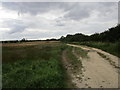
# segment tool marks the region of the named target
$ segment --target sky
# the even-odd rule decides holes
[[[99,33],[109,29],[110,28],[116,26],[118,23],[118,3],[116,2],[2,2],[2,4],[0,8],[0,40],[20,40],[23,38],[25,38],[29,40],[42,39],[40,40],[55,38],[60,38],[61,36],[65,36],[68,34],[82,33],[88,35],[94,34],[95,33]]]

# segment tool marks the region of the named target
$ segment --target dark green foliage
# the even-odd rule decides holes
[[[79,42],[84,41],[88,41],[88,36],[80,33],[78,33],[74,35],[68,35],[65,37],[62,36],[60,39],[61,41],[68,42],[72,42],[81,41]]]
[[[111,28],[108,30],[101,33],[96,33],[89,36],[79,33],[74,35],[68,35],[65,37],[62,36],[60,39],[61,41],[68,42],[79,42],[88,41],[92,41],[107,42],[120,42],[120,25],[117,26],[112,28]]]

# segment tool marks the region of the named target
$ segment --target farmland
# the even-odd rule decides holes
[[[66,45],[62,44],[61,44],[58,42],[35,42],[33,43],[22,43],[18,44],[14,43],[14,44],[9,43],[7,44],[3,44],[3,74],[2,72],[3,77],[2,82],[3,80],[3,88],[60,88],[65,87],[64,69],[61,63],[61,56],[62,52],[66,47]]]
[[[2,82],[3,88],[114,88],[118,87],[118,73],[115,71],[120,68],[118,65],[118,57],[117,57],[99,49],[94,48],[86,46],[85,45],[80,43],[68,44],[57,41],[40,41],[36,42],[30,42],[10,43],[3,43],[2,48]],[[103,77],[107,78],[106,79],[105,81]],[[105,74],[109,73],[109,75]],[[95,66],[98,65],[99,67]],[[77,44],[79,45],[74,45]]]

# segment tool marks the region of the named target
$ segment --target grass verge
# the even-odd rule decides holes
[[[75,47],[74,49],[75,49],[76,54],[83,58],[88,58],[87,53],[88,55],[88,51],[86,51],[80,48]]]
[[[66,54],[70,64],[71,64],[73,68],[73,72],[77,73],[75,72],[79,71],[77,70],[82,68],[82,64],[80,60],[78,60],[80,59],[76,57],[74,53],[73,55],[73,49],[74,47],[69,46],[67,49]]]
[[[82,45],[84,45],[92,47],[101,49],[116,56],[120,57],[120,53],[119,55],[120,51],[120,43],[119,42],[113,43],[109,43],[105,42],[107,43],[103,42],[73,42],[73,44]]]

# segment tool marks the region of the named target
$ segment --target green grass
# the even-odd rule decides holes
[[[2,75],[3,79],[2,80],[3,88],[61,88],[65,87],[66,83],[65,78],[64,69],[61,63],[61,58],[62,52],[66,47],[65,45],[61,44],[57,45],[37,45],[33,46],[17,47],[3,47],[3,60],[2,71],[3,71]]]
[[[77,54],[78,55],[83,58],[88,58],[87,53],[88,55],[88,51],[86,51],[80,48],[75,47],[75,50]]]
[[[101,49],[116,56],[120,57],[120,42],[113,43],[109,43],[105,42],[107,43],[103,42],[76,42],[72,44],[83,45],[84,45],[97,48]]]
[[[78,60],[78,59],[75,55],[75,53],[74,55],[72,51],[74,47],[70,47],[70,45],[67,49],[66,54],[69,62],[72,66],[75,73],[79,68],[82,68],[82,64],[80,60]]]

